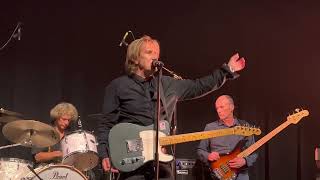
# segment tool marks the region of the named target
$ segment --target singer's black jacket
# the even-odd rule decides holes
[[[113,80],[106,88],[105,91],[104,102],[102,111],[103,115],[98,125],[98,132],[97,137],[99,145],[98,146],[98,152],[100,157],[103,158],[108,157],[108,135],[110,130],[115,124],[120,123],[127,122],[145,126],[153,124],[155,119],[156,99],[156,78],[152,78],[147,81],[136,75],[130,76],[125,75]],[[222,67],[216,70],[212,74],[195,80],[186,79],[182,80],[178,80],[168,76],[163,76],[162,79],[163,93],[167,106],[167,116],[163,116],[163,119],[171,119],[177,101],[193,99],[201,97],[221,87],[225,83],[227,79],[234,79],[240,75],[231,72],[229,67],[225,64]]]

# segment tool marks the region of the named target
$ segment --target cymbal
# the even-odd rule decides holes
[[[4,126],[2,130],[3,133],[6,138],[10,141],[16,143],[20,143],[22,146],[31,147],[33,146],[43,148],[41,147],[46,147],[51,146],[59,142],[60,138],[59,137],[59,133],[51,126],[47,124],[38,121],[32,120],[15,120],[17,121],[10,122],[5,125]]]
[[[19,113],[7,110],[3,109],[5,108],[0,108],[0,114],[1,114],[9,116],[13,116],[22,117],[23,115]]]
[[[106,115],[101,113],[97,113],[95,114],[89,114],[88,117],[90,118],[99,119],[104,117]]]
[[[21,118],[14,116],[0,116],[0,124],[1,122],[6,123],[11,122],[16,120],[21,119]]]

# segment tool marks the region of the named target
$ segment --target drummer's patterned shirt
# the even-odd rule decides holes
[[[61,147],[60,142],[52,146],[44,148],[41,148],[33,147],[31,151],[32,154],[34,159],[34,162],[36,166],[40,164],[35,161],[35,158],[34,158],[37,153],[44,152],[61,151]],[[44,163],[46,164],[52,164],[61,163],[62,159],[60,158],[56,158],[47,162]]]
[[[38,166],[44,164],[55,164],[60,163],[62,162],[62,158],[56,158],[52,160],[45,162],[37,163],[35,159],[35,155],[38,153],[42,152],[46,152],[61,151],[61,145],[60,141],[58,143],[52,146],[46,147],[44,148],[32,147],[31,154],[32,152],[32,156],[35,166]],[[65,130],[65,135],[66,135],[71,132],[75,129],[75,125],[74,123],[70,123],[68,128],[69,129]]]

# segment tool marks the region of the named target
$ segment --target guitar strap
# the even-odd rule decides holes
[[[169,98],[167,100],[166,97],[164,94],[163,87],[161,83],[160,85],[160,97],[162,104],[163,107],[165,112],[165,117],[168,122],[169,122],[171,132],[174,136],[176,134],[177,122],[177,121],[176,114],[177,116],[176,110],[176,106],[178,99],[176,96],[167,97]]]
[[[159,89],[160,89],[160,97],[162,104],[163,107],[165,112],[165,117],[169,123],[171,120],[168,118],[170,117],[168,113],[168,109],[165,96],[164,93],[162,83],[162,81],[161,81]]]

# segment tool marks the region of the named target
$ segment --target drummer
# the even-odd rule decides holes
[[[51,119],[52,119],[51,123],[54,128],[56,129],[60,136],[60,140],[64,137],[67,132],[70,131],[70,125],[72,121],[76,121],[78,118],[78,112],[74,105],[70,103],[65,102],[61,102],[51,109],[50,114]],[[33,156],[36,163],[36,164],[43,163],[49,164],[52,163],[61,163],[61,162],[63,155],[62,150],[61,152],[60,142],[50,147],[44,148],[33,148],[32,151]]]

